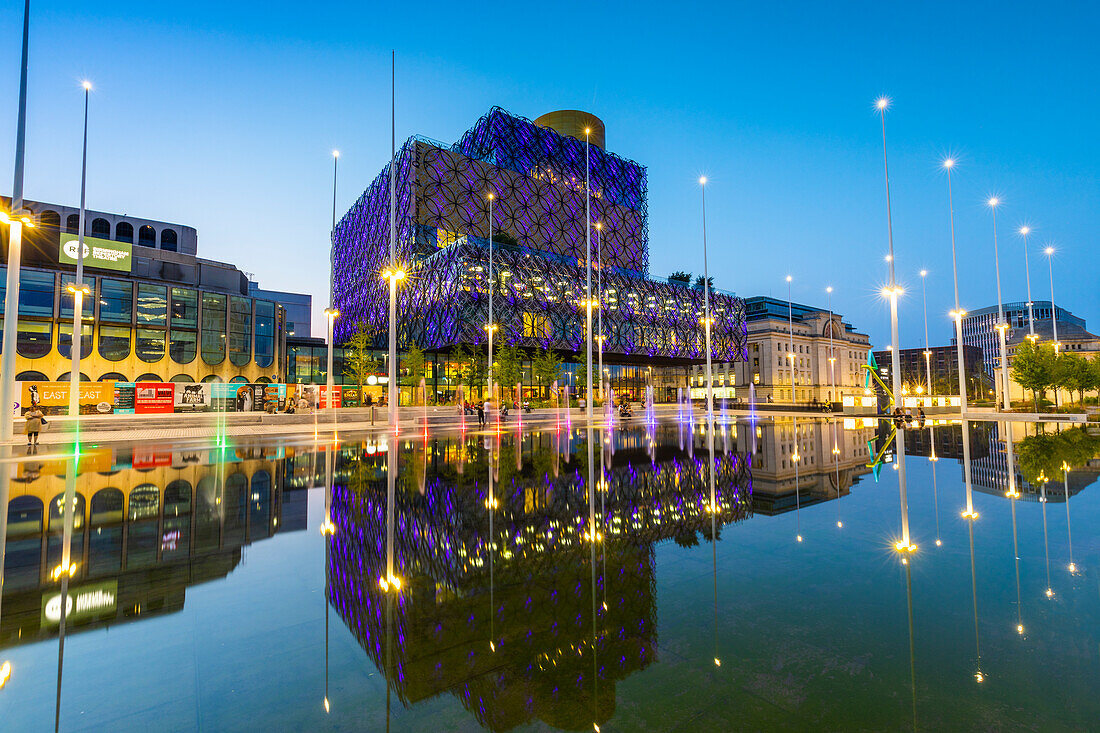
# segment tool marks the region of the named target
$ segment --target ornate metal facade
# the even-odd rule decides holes
[[[485,342],[489,291],[494,293],[494,319],[500,329],[496,342],[579,353],[584,344],[586,260],[585,185],[585,144],[494,107],[451,148],[422,138],[409,138],[396,156],[396,260],[410,272],[399,293],[400,343],[441,350],[461,343],[478,345]],[[646,169],[593,146],[589,150],[593,254],[592,297],[597,298],[597,272],[603,272],[604,353],[625,360],[659,358],[693,360],[703,357],[703,291],[649,279]],[[347,338],[361,320],[376,330],[380,346],[388,323],[388,297],[380,273],[389,265],[389,165],[338,223],[332,244],[334,301],[343,314],[337,325],[337,340]],[[713,293],[713,349],[716,360],[733,361],[745,358],[746,331],[742,299]],[[492,221],[494,252],[493,282],[489,282],[489,192],[494,194]]]

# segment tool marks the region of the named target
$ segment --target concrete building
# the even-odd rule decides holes
[[[299,293],[262,289],[257,282],[250,280],[247,285],[250,296],[277,302],[286,312],[286,331],[288,337],[292,336],[304,338],[311,338],[311,321],[313,310],[312,295]]]
[[[715,397],[748,399],[750,384],[754,386],[757,400],[802,403],[814,401],[839,402],[844,395],[863,394],[864,377],[862,367],[867,361],[869,336],[859,332],[840,315],[824,309],[795,303],[790,305],[790,327],[788,326],[788,301],[764,296],[746,298],[746,318],[748,333],[748,355],[745,361],[729,363],[717,362],[713,365]],[[705,398],[705,366],[695,364],[690,371],[691,394],[694,399]]]
[[[959,394],[957,347],[951,345],[930,348],[930,358],[932,389],[934,395],[955,395]],[[925,350],[920,348],[899,349],[903,390],[911,394],[926,394],[927,386]],[[966,375],[967,392],[969,396],[986,395],[993,387],[993,379],[984,371],[982,348],[963,345],[964,371]],[[891,369],[892,359],[890,350],[874,351],[879,377],[888,385],[892,383]]]
[[[1054,341],[1054,324],[1056,320],[1058,341],[1062,350],[1077,352],[1100,352],[1100,338],[1087,330],[1085,320],[1060,307],[1053,308],[1050,300],[1033,301],[1034,328],[1040,342]],[[963,344],[982,348],[985,371],[991,374],[1000,366],[1000,347],[996,327],[999,319],[997,306],[993,305],[967,313],[962,322]],[[1004,303],[1005,317],[1009,326],[1006,335],[1006,348],[1010,361],[1016,349],[1030,334],[1027,301]],[[956,341],[952,332],[952,345]]]

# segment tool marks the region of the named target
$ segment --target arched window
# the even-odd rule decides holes
[[[166,332],[162,330],[140,328],[136,330],[136,351],[138,358],[147,363],[156,363],[163,359],[165,354],[165,344]]]
[[[177,251],[177,235],[174,229],[164,229],[161,233],[161,249],[163,250],[175,252]]]
[[[70,379],[71,371],[67,371],[59,375],[56,381],[61,382],[68,382]],[[80,374],[80,382],[91,382],[90,378],[82,372]]]
[[[106,219],[100,218],[96,218],[92,223],[91,232],[92,236],[104,238],[109,238],[111,230],[110,224]]]
[[[38,215],[39,226],[46,228],[51,228],[55,231],[60,231],[61,220],[58,212],[50,210],[45,210]]]
[[[77,234],[79,233],[79,223],[80,219],[79,214],[71,214],[67,216],[66,227],[66,233]]]
[[[134,233],[132,224],[125,222],[120,222],[116,225],[115,232],[115,237],[116,241],[133,243],[134,237]]]
[[[198,334],[193,331],[186,331],[172,328],[169,343],[169,354],[172,361],[178,364],[188,364],[194,361],[197,352]]]
[[[233,377],[229,380],[229,384],[239,384],[248,383],[248,379],[243,376],[238,375]]]
[[[223,510],[224,514],[224,540],[226,545],[241,545],[244,540],[249,483],[248,478],[242,473],[238,472],[229,476],[226,480],[224,490]]]
[[[159,515],[159,488],[153,484],[141,484],[130,491],[128,517],[130,521],[154,518]]]
[[[226,295],[204,292],[202,296],[201,333],[201,352],[203,361],[210,365],[216,365],[221,363],[225,360],[226,338]]]
[[[138,245],[148,247],[156,247],[156,231],[151,225],[145,225],[140,227],[138,234]]]
[[[256,383],[263,383],[265,384],[272,383],[272,380],[268,377],[265,376],[261,376],[257,378]]]
[[[65,494],[63,492],[56,495],[49,504],[49,516],[47,530],[63,529],[64,524]],[[79,529],[83,527],[85,504],[84,496],[78,492],[74,496],[73,530]]]
[[[165,490],[164,499],[164,513],[165,517],[191,513],[191,498],[192,488],[189,482],[182,480],[175,480],[168,484]]]
[[[160,383],[164,381],[163,378],[158,375],[151,373],[145,373],[136,378],[134,382],[147,382]]]
[[[50,381],[46,375],[38,371],[25,371],[16,375],[16,381]]]
[[[40,358],[49,354],[52,347],[52,322],[27,321],[20,319],[17,324],[17,336],[16,353],[26,358]]]
[[[249,298],[230,296],[229,348],[230,362],[237,366],[245,366],[251,361],[252,333],[252,302]]]
[[[192,383],[196,381],[190,376],[186,374],[178,374],[172,377],[171,377],[170,381],[176,383]]]
[[[38,534],[42,531],[43,515],[44,511],[42,501],[38,498],[29,494],[12,498],[8,505],[8,522],[7,529],[9,536],[28,534]]]
[[[58,351],[61,356],[66,359],[71,359],[72,348],[72,333],[73,325],[71,321],[67,323],[63,321],[58,324]],[[81,325],[81,358],[86,358],[90,356],[92,352],[93,332],[93,326],[90,322]]]
[[[255,360],[258,367],[265,368],[269,367],[274,361],[275,308],[273,302],[256,300],[255,305]]]
[[[100,355],[108,361],[120,361],[128,357],[131,351],[131,329],[127,327],[100,325],[99,330],[99,343],[98,350]]]
[[[122,522],[124,515],[124,496],[121,490],[109,487],[98,491],[91,497],[90,525],[94,526]]]
[[[124,375],[116,372],[110,372],[104,374],[100,376],[98,381],[117,381],[126,382],[128,381]]]
[[[224,381],[219,375],[210,375],[204,376],[201,380],[202,383],[221,383]]]

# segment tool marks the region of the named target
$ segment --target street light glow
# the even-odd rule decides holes
[[[90,81],[86,80],[82,82],[82,86],[86,91],[90,91],[92,89],[92,85]]]
[[[699,181],[700,185],[706,185],[707,181],[707,180],[706,176],[699,177]]]
[[[952,169],[955,163],[955,160],[951,158],[948,158],[943,161],[943,167],[948,170]]]
[[[923,269],[920,271],[920,275],[922,278],[927,276],[927,270],[923,270]]]
[[[888,108],[890,103],[890,99],[885,96],[880,96],[876,101],[876,109],[880,111],[884,111]]]
[[[1021,226],[1019,230],[1020,235],[1025,236],[1029,234],[1031,230],[1030,227],[1025,225],[1026,226]]]
[[[339,150],[334,149],[332,152],[332,156],[333,158],[337,158],[341,155],[340,154]]]
[[[1051,256],[1054,252],[1054,248],[1050,246],[1049,246],[1044,249],[1046,255]]]
[[[792,281],[792,277],[789,275],[787,276],[786,277],[786,282],[790,283]]]
[[[990,197],[987,203],[991,207],[996,207],[1000,202],[999,198],[994,196],[995,197]]]

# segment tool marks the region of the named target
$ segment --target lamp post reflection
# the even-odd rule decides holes
[[[1069,555],[1069,561],[1068,569],[1072,576],[1077,573],[1077,567],[1074,560],[1073,550],[1072,535],[1070,520],[1070,509],[1069,505],[1070,493],[1068,483],[1068,478],[1070,471],[1070,467],[1067,463],[1063,462],[1062,466],[1064,482],[1065,503],[1067,524],[1067,535]]]

